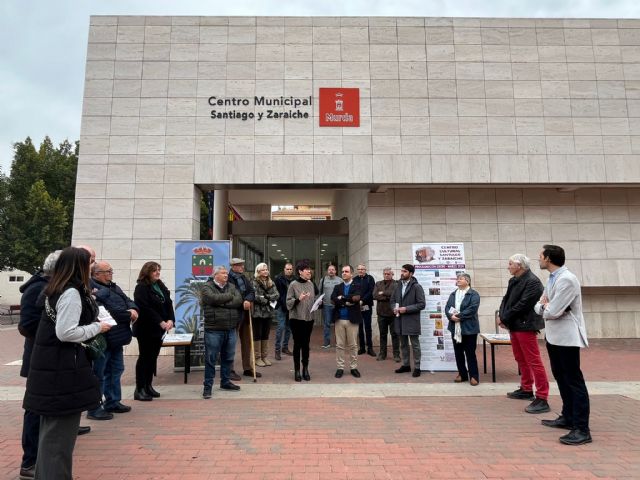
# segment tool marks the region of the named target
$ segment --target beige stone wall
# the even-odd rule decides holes
[[[87,55],[73,241],[91,244],[116,270],[115,280],[129,291],[144,260],[160,260],[167,283],[173,284],[174,241],[198,238],[199,185],[216,188],[298,186],[356,187],[338,196],[335,212],[344,212],[350,221],[350,251],[353,262],[367,261],[372,271],[409,261],[412,241],[462,241],[483,298],[483,322],[487,324],[506,283],[505,259],[518,250],[535,257],[541,244],[549,241],[566,246],[570,265],[586,287],[637,287],[640,281],[640,191],[635,187],[640,184],[640,20],[342,17],[137,17],[92,16]],[[211,120],[209,96],[223,97],[314,97],[309,119],[257,121]],[[362,117],[359,128],[319,128],[317,98],[320,87],[359,87]],[[588,301],[594,320],[590,330],[606,337],[631,331],[625,322],[635,307],[634,295],[613,301],[595,294]]]
[[[534,260],[532,270],[546,283],[547,273],[538,269],[536,260],[543,244],[552,243],[563,246],[567,254],[567,265],[579,278],[583,287],[591,287],[584,300],[589,334],[595,337],[635,337],[640,327],[640,297],[635,287],[640,286],[640,265],[639,190],[630,188],[602,188],[582,189],[571,192],[559,192],[556,188],[538,189],[499,189],[491,188],[449,189],[432,188],[428,189],[398,189],[368,194],[368,262],[370,270],[380,279],[382,267],[391,265],[397,268],[404,263],[412,263],[411,244],[415,242],[462,242],[473,284],[483,297],[480,311],[483,330],[492,332],[494,311],[498,308],[509,278],[506,268],[508,258],[515,253],[524,253]],[[610,288],[622,287],[618,294]]]

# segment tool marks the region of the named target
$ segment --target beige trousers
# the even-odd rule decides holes
[[[348,352],[350,361],[350,369],[357,369],[358,331],[358,324],[354,324],[347,320],[340,319],[335,322],[336,352],[336,358],[337,368],[344,370],[345,364],[345,351]]]

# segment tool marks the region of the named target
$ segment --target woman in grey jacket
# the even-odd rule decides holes
[[[295,381],[299,382],[303,379],[308,382],[311,379],[308,368],[309,360],[309,349],[310,339],[313,327],[313,317],[311,313],[311,309],[315,301],[315,286],[311,279],[311,270],[310,266],[307,262],[301,261],[296,266],[297,278],[289,286],[286,299],[286,304],[289,311],[291,331],[294,339],[294,349],[293,353],[294,367],[294,377]],[[302,360],[302,376],[300,370],[300,360]]]
[[[278,300],[279,294],[274,283],[270,277],[268,267],[266,263],[260,263],[256,266],[254,278],[252,284],[255,291],[255,300],[253,306],[253,320],[252,325],[255,348],[255,362],[257,366],[263,367],[272,365],[268,358],[268,342],[270,329],[272,321],[275,315],[275,309],[272,305]]]

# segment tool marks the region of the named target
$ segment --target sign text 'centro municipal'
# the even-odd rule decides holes
[[[210,112],[211,119],[229,119],[245,121],[252,120],[261,121],[265,119],[307,119],[312,116],[313,96],[305,97],[284,96],[274,97],[259,96],[247,97],[226,97],[210,96],[207,103],[213,108]],[[319,127],[359,127],[360,100],[358,88],[319,88]]]
[[[309,118],[311,115],[309,111],[313,101],[313,97],[295,97],[291,96],[287,97],[282,96],[276,97],[254,96],[253,98],[239,97],[221,97],[211,96],[208,100],[209,105],[216,108],[212,109],[210,115],[212,119],[236,119],[244,121],[255,118],[258,122],[264,119],[292,119]],[[267,107],[262,111],[253,111],[257,107]]]

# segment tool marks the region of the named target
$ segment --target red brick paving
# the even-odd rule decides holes
[[[556,439],[565,431],[541,427],[540,417],[522,413],[521,402],[495,397],[445,398],[328,399],[242,400],[215,399],[211,400],[155,401],[149,404],[134,403],[134,411],[107,422],[93,422],[93,432],[77,440],[74,469],[76,478],[104,480],[123,479],[326,479],[523,478],[640,478],[640,441],[636,433],[640,427],[640,416],[636,401],[618,396],[598,396],[593,398],[593,444],[577,447],[562,446]],[[0,422],[3,434],[0,478],[14,478],[19,462],[20,402],[4,402]]]
[[[640,479],[640,412],[637,400],[617,395],[592,395],[592,431],[594,443],[579,447],[562,446],[556,439],[565,431],[541,427],[539,420],[553,415],[534,416],[521,412],[526,403],[501,397],[304,398],[268,400],[230,399],[214,390],[213,400],[170,400],[162,398],[148,404],[125,400],[134,410],[107,422],[90,422],[93,432],[78,439],[74,459],[74,472],[77,479],[106,480],[214,479],[218,480],[299,479],[395,480],[437,478],[506,479],[560,478],[575,479],[616,478]],[[592,341],[592,348],[583,352],[583,368],[587,381],[639,381],[640,339]],[[418,380],[391,373],[396,364],[365,357],[360,360],[361,380],[346,376],[339,381],[334,378],[334,351],[323,351],[316,340],[311,355],[312,383],[451,382],[452,373],[423,374]],[[16,479],[20,457],[21,406],[19,401],[4,401],[0,410],[0,479]],[[21,357],[21,339],[15,330],[1,330],[0,335],[0,360],[3,364]],[[518,383],[517,372],[509,348],[498,348],[498,381]],[[291,384],[291,359],[260,370],[266,374],[260,382]],[[157,386],[182,383],[182,374],[173,372],[168,359],[162,359]],[[16,367],[0,366],[1,385],[24,385]],[[134,358],[127,358],[127,371],[123,384],[131,386]],[[202,384],[202,372],[193,372],[188,382],[192,385]],[[553,395],[549,400],[556,411],[561,400]],[[481,379],[489,383],[489,373]]]

